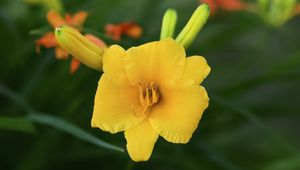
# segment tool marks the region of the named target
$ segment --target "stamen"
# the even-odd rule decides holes
[[[142,106],[148,107],[152,106],[158,102],[159,98],[159,92],[158,88],[154,83],[154,82],[149,83],[151,84],[143,84],[139,83],[139,91],[140,93],[139,98]]]
[[[159,91],[158,87],[154,84],[154,82],[149,83],[151,84],[144,84],[140,83],[138,84],[139,88],[139,97],[141,105],[144,107],[142,111],[138,113],[135,110],[134,112],[135,116],[139,117],[140,116],[146,114],[148,114],[147,113],[151,107],[159,101]]]

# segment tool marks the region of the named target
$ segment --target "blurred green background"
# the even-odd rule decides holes
[[[274,28],[265,23],[258,15],[248,12],[220,12],[209,20],[187,53],[191,55],[197,54],[205,56],[213,70],[204,83],[210,97],[210,106],[205,112],[197,130],[188,144],[181,145],[169,143],[160,138],[156,144],[151,158],[148,162],[138,163],[132,162],[126,152],[121,152],[100,147],[88,141],[82,133],[91,135],[114,145],[124,148],[126,144],[123,134],[112,135],[90,127],[90,121],[92,114],[94,94],[101,74],[82,65],[74,75],[69,74],[70,59],[62,61],[55,60],[53,49],[43,49],[39,56],[35,51],[35,41],[39,36],[28,34],[31,30],[47,26],[46,10],[39,6],[33,6],[18,0],[0,0],[0,118],[0,170],[79,169],[156,169],[213,170],[225,169],[300,170],[300,89],[300,16],[293,18],[280,27]],[[199,2],[195,0],[80,0],[62,1],[66,11],[73,13],[81,9],[90,12],[84,31],[92,33],[104,39],[109,44],[116,43],[104,36],[105,24],[126,21],[135,21],[143,27],[144,33],[140,40],[135,40],[125,37],[118,43],[126,48],[159,39],[162,16],[167,8],[175,8],[179,14],[177,32],[183,27]],[[53,117],[33,118],[27,115],[39,112]]]

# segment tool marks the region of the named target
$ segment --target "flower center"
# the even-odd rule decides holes
[[[139,83],[139,97],[141,105],[147,108],[151,106],[152,106],[159,101],[159,92],[158,88],[154,83],[154,82],[149,83],[151,84],[143,84]]]

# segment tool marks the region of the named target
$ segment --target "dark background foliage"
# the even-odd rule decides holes
[[[14,94],[0,95],[0,169],[32,170],[37,169],[171,169],[242,169],[285,170],[300,169],[300,114],[300,90],[300,47],[300,17],[296,17],[279,28],[269,27],[258,15],[248,12],[220,12],[215,16],[211,17],[202,31],[187,53],[191,55],[197,54],[205,56],[213,70],[204,83],[210,97],[210,106],[205,112],[199,125],[190,142],[184,146],[169,143],[160,138],[157,143],[150,160],[144,163],[132,163],[126,152],[122,153],[96,146],[50,126],[34,122],[34,127],[25,120],[30,109],[26,109],[26,103],[35,110],[59,117],[104,140],[115,145],[125,147],[126,143],[123,134],[112,135],[90,127],[94,96],[100,73],[83,66],[73,75],[69,74],[70,60],[60,61],[55,60],[53,50],[42,49],[42,55],[36,55],[34,41],[39,37],[28,33],[33,29],[48,26],[45,16],[46,12],[39,6],[31,6],[20,1],[0,0],[0,86],[1,94],[12,92]],[[73,12],[84,10],[90,12],[84,31],[94,33],[111,44],[115,42],[104,36],[104,24],[126,21],[135,21],[143,27],[144,33],[141,39],[135,40],[126,37],[119,43],[126,48],[159,39],[161,19],[166,8],[175,8],[179,14],[178,33],[199,3],[194,0],[75,0],[73,1],[63,1],[66,11]],[[21,118],[19,122],[10,123],[6,118]],[[6,96],[14,96],[18,98],[10,100]]]

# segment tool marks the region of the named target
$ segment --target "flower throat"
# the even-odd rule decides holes
[[[154,105],[155,104],[159,101],[159,97],[160,97],[158,88],[154,83],[154,82],[149,83],[151,84],[146,84],[144,85],[140,83],[139,84],[139,97],[141,105],[145,107],[149,107]]]

